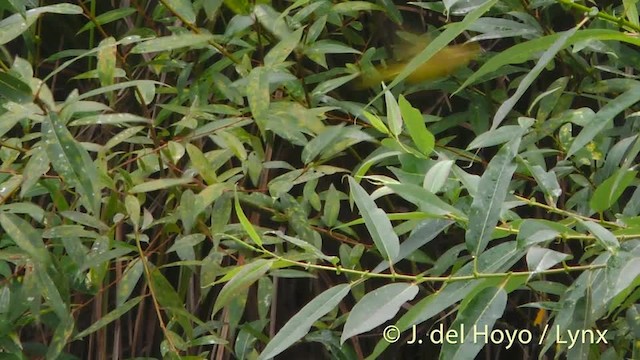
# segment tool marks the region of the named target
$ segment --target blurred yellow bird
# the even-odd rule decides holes
[[[477,43],[468,43],[464,44],[447,46],[435,54],[426,62],[421,65],[406,78],[407,83],[413,84],[433,80],[447,76],[464,66],[465,66],[479,54],[481,49]],[[382,82],[388,82],[392,80],[401,73],[410,60],[394,63],[384,66],[375,66],[375,72],[362,72],[359,84],[358,85],[363,88],[372,87],[378,85]],[[414,49],[410,51],[414,54],[419,53]],[[424,49],[426,45],[421,48]]]

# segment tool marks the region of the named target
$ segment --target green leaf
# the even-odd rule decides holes
[[[138,231],[140,219],[140,212],[141,206],[138,198],[130,194],[126,194],[125,201],[124,203],[126,211],[134,227],[134,231]]]
[[[390,261],[396,259],[399,251],[399,240],[397,235],[394,231],[391,223],[382,209],[378,208],[374,201],[364,189],[351,177],[349,177],[349,182],[352,194],[356,204],[365,222],[366,227],[371,235],[376,247],[380,252],[382,257]]]
[[[391,134],[390,132],[382,120],[377,116],[365,110],[364,109],[363,114],[367,120],[375,129],[384,134]]]
[[[343,330],[340,341],[341,344],[353,336],[361,334],[370,330],[380,325],[393,318],[400,309],[403,304],[413,299],[418,293],[419,289],[416,284],[404,283],[399,283],[395,284],[388,284],[366,294],[353,308],[348,317]]]
[[[194,180],[191,178],[177,178],[175,179],[169,178],[165,179],[158,179],[149,181],[135,186],[130,189],[128,193],[142,193],[154,191],[171,187],[175,186],[184,185],[192,182]]]
[[[532,70],[530,70],[525,77],[519,84],[514,94],[508,99],[501,104],[494,116],[490,130],[496,129],[502,122],[518,101],[524,94],[532,83],[537,79],[539,75],[553,59],[557,53],[565,47],[569,38],[576,33],[578,27],[573,28],[562,33],[562,34],[543,54]]]
[[[374,11],[372,10],[384,11],[384,9],[378,5],[369,2],[363,1],[346,1],[333,5],[331,12],[340,13],[352,12],[363,11]]]
[[[478,149],[478,148],[489,147],[505,143],[517,136],[521,134],[522,130],[521,126],[517,125],[507,125],[496,129],[487,131],[475,137],[467,147],[467,150]]]
[[[35,261],[41,264],[48,264],[50,260],[48,252],[42,240],[41,232],[35,229],[26,221],[14,214],[1,212],[0,215],[0,224],[6,233],[15,243],[18,247],[24,251]]]
[[[240,222],[242,227],[256,245],[262,247],[262,239],[244,213],[240,204],[237,193],[236,191],[235,196],[235,200],[234,205],[237,216]]]
[[[402,131],[403,120],[401,115],[399,106],[395,99],[393,95],[390,91],[386,90],[385,86],[383,84],[383,88],[385,88],[385,101],[387,113],[387,122],[392,135],[396,138]]]
[[[145,41],[136,45],[131,51],[133,53],[146,53],[153,52],[168,51],[185,47],[192,47],[204,44],[213,39],[213,36],[209,34],[200,34],[184,33],[186,34],[173,35],[161,37]]]
[[[185,307],[180,297],[172,285],[159,270],[158,268],[151,270],[150,279],[147,279],[150,287],[154,292],[156,298],[160,305],[168,308],[179,309]]]
[[[103,231],[109,231],[111,228],[99,219],[95,217],[88,214],[74,211],[61,211],[60,215],[74,222]]]
[[[331,183],[329,188],[326,193],[325,198],[326,199],[324,205],[322,219],[328,227],[332,227],[336,225],[339,214],[340,208],[340,192],[337,191],[333,183]]]
[[[596,188],[590,201],[590,206],[594,211],[601,212],[608,209],[613,206],[623,193],[625,189],[631,185],[636,178],[638,171],[632,171],[621,169],[617,171],[610,177],[604,181]]]
[[[460,310],[456,319],[451,325],[449,329],[461,329],[464,324],[464,333],[459,334],[460,342],[455,344],[450,342],[444,341],[440,355],[440,359],[473,359],[478,354],[485,344],[490,342],[489,335],[497,319],[501,317],[506,306],[507,300],[507,294],[502,287],[489,287],[482,290],[471,299],[464,308]],[[476,333],[483,332],[487,334],[487,341],[477,340]]]
[[[20,79],[8,73],[4,72],[0,72],[0,96],[17,103],[27,103],[32,101],[33,97],[31,89],[28,84],[27,84]]]
[[[305,306],[284,325],[280,330],[269,342],[261,354],[258,359],[263,360],[269,359],[281,353],[307,334],[310,330],[313,324],[339,304],[342,299],[349,293],[350,288],[350,284],[340,284],[329,289],[320,294]]]
[[[273,264],[274,260],[258,259],[250,263],[242,265],[238,268],[240,269],[223,287],[217,297],[212,311],[212,315],[216,313],[241,293],[247,290],[253,283],[257,281],[267,273]]]
[[[0,21],[0,45],[3,45],[17,37],[28,29],[37,19],[41,15],[45,13],[72,14],[82,14],[83,12],[82,8],[76,5],[64,3],[65,4],[59,4],[35,8],[27,11],[26,14],[26,19],[20,14],[14,14]]]
[[[301,248],[306,252],[312,255],[317,259],[321,259],[336,265],[339,260],[336,256],[329,256],[325,255],[322,251],[310,243],[295,237],[287,236],[283,232],[279,231],[270,231],[269,234],[273,234],[280,238],[293,244]]]
[[[307,143],[304,148],[301,155],[301,159],[306,165],[312,161],[324,151],[328,147],[337,140],[344,131],[344,124],[338,124],[338,125],[325,128],[317,137]]]
[[[95,214],[100,214],[100,193],[99,182],[95,181],[98,177],[98,172],[88,152],[81,146],[80,146],[67,129],[54,111],[49,111],[42,123],[42,130],[46,153],[53,167],[65,182],[76,188],[82,194],[81,198],[89,210]]]
[[[586,221],[579,219],[577,220],[590,231],[596,238],[600,244],[602,246],[608,251],[614,254],[616,253],[620,246],[620,245],[616,237],[608,230],[597,223],[593,221]]]
[[[418,206],[420,210],[429,214],[441,216],[450,214],[454,214],[461,217],[466,217],[461,211],[447,203],[434,194],[419,186],[407,183],[401,183],[397,184],[391,183],[386,185],[397,194],[406,200]]]
[[[440,160],[430,168],[425,175],[423,183],[423,188],[434,194],[438,192],[442,189],[446,182],[449,176],[451,169],[454,164],[454,160]]]
[[[44,174],[49,170],[50,166],[49,160],[45,151],[41,151],[43,149],[39,147],[35,148],[31,156],[24,167],[22,184],[20,194],[21,199],[34,187]]]
[[[69,123],[69,126],[100,125],[115,125],[136,122],[148,123],[152,122],[148,119],[137,115],[126,113],[118,113],[116,114],[103,114],[84,117],[80,118]]]
[[[46,355],[46,359],[49,360],[59,359],[62,351],[69,341],[73,332],[75,324],[73,316],[69,314],[61,319],[57,326],[55,330],[48,349]]]
[[[520,43],[500,52],[491,58],[466,80],[454,93],[455,94],[485,76],[510,64],[520,64],[535,58],[538,54],[547,50],[554,44],[561,35],[560,33],[554,34]],[[626,42],[640,46],[640,39],[623,33],[616,30],[600,29],[587,29],[576,32],[565,44],[566,47],[581,41],[592,40],[610,40]]]
[[[539,165],[535,165],[531,166],[528,161],[525,161],[525,164],[530,172],[533,176],[538,184],[538,186],[544,191],[546,201],[551,204],[555,204],[562,193],[562,190],[559,184],[557,176],[553,170],[546,171]]]
[[[533,245],[527,252],[526,260],[528,265],[528,268],[532,273],[529,278],[535,275],[533,274],[539,273],[548,269],[563,261],[567,260],[572,256],[559,252],[549,249],[538,247]]]
[[[106,24],[123,18],[135,13],[137,10],[133,8],[127,7],[123,7],[121,8],[117,8],[113,10],[108,11],[98,16],[92,21],[87,21],[85,24],[76,34],[79,34],[85,31],[92,29],[96,27],[96,23],[100,25]]]
[[[519,247],[524,248],[534,244],[554,240],[563,230],[555,227],[556,225],[562,228],[562,225],[548,221],[537,219],[525,219],[521,224],[518,230],[517,241]]]
[[[270,94],[269,83],[266,69],[263,67],[257,67],[252,69],[248,76],[248,81],[246,91],[246,93],[250,108],[254,118],[259,126],[264,130],[264,120],[266,117],[269,109],[270,99]]]
[[[477,256],[483,252],[492,236],[493,230],[499,219],[503,204],[508,192],[512,175],[515,172],[516,166],[514,159],[518,152],[520,141],[519,136],[503,146],[490,162],[480,180],[478,187],[478,191],[474,197],[469,213],[469,224],[465,236],[465,242],[470,253]]]
[[[194,24],[196,20],[196,16],[191,0],[166,0],[162,3],[168,7],[170,11],[178,16],[181,20],[190,24]]]
[[[406,258],[421,247],[433,240],[443,231],[453,223],[453,221],[444,219],[426,219],[417,225],[410,236],[400,244],[398,256],[392,263],[394,264]],[[372,273],[379,273],[389,268],[389,264],[387,261],[383,261],[372,270]]]
[[[97,57],[97,67],[98,77],[102,86],[108,86],[113,84],[116,70],[116,52],[117,50],[114,37],[108,37],[100,42]]]
[[[416,146],[424,155],[430,155],[434,148],[435,144],[435,139],[432,133],[427,130],[424,120],[420,111],[412,106],[403,95],[400,95],[398,101],[401,114],[405,124],[406,124],[408,133]]]
[[[269,68],[275,66],[280,65],[286,60],[289,55],[298,45],[302,36],[303,28],[300,28],[294,32],[289,34],[274,46],[264,58],[264,66]]]
[[[119,306],[93,323],[87,328],[79,333],[74,337],[74,340],[78,340],[83,338],[88,335],[106,326],[110,323],[121,318],[125,314],[138,304],[145,296],[139,296],[132,299]]]
[[[116,306],[120,307],[124,304],[135,289],[138,282],[144,270],[142,260],[138,259],[135,259],[128,264],[121,278],[117,283],[116,296]]]

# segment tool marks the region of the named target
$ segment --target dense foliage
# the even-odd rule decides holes
[[[471,359],[475,357],[601,359],[640,358],[640,185],[636,163],[640,149],[639,23],[637,0],[599,2],[560,0],[333,1],[329,0],[174,0],[80,1],[10,0],[0,2],[0,355],[6,359],[120,359],[137,357],[183,359],[403,358]],[[441,345],[433,335],[437,329],[458,331]]]

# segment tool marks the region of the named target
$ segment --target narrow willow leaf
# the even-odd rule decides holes
[[[116,296],[116,306],[120,307],[126,302],[129,297],[133,292],[144,270],[142,260],[136,259],[129,263],[123,274],[121,278],[117,283]]]
[[[264,67],[273,67],[282,64],[286,60],[289,55],[298,45],[302,36],[303,28],[300,28],[286,37],[280,40],[280,42],[274,46],[264,58]]]
[[[0,204],[3,204],[20,186],[23,181],[23,175],[13,175],[9,180],[5,181],[0,184]]]
[[[92,21],[87,21],[85,24],[76,34],[79,34],[85,31],[92,29],[96,27],[96,23],[100,25],[112,22],[121,19],[130,15],[136,13],[136,9],[129,7],[123,7],[112,10],[106,12],[98,16]]]
[[[347,1],[349,2],[344,2],[333,5],[332,11],[338,13],[350,12],[367,11],[371,11],[376,10],[383,11],[384,9],[378,5],[365,1]]]
[[[356,204],[365,222],[366,227],[371,235],[376,247],[380,252],[382,257],[390,261],[396,259],[399,251],[399,240],[397,235],[394,231],[392,225],[384,211],[378,207],[368,194],[353,178],[349,177],[349,184]]]
[[[102,86],[108,86],[113,84],[116,70],[116,50],[115,39],[112,37],[108,37],[100,42],[97,57],[97,65],[98,77]]]
[[[328,127],[316,137],[307,143],[302,151],[301,158],[304,163],[307,164],[314,160],[318,156],[322,154],[326,149],[328,147],[338,139],[344,130],[344,124],[339,124],[335,126]]]
[[[322,219],[328,227],[332,227],[336,225],[339,214],[340,208],[340,192],[337,191],[333,183],[331,183],[329,188],[326,193],[324,206],[323,211]]]
[[[496,129],[488,131],[481,134],[471,141],[471,143],[467,146],[467,150],[471,150],[480,148],[484,147],[488,147],[505,143],[517,136],[521,133],[522,129],[519,125],[507,125]]]
[[[336,256],[329,256],[325,255],[322,251],[310,243],[301,239],[294,237],[285,235],[282,231],[270,231],[269,234],[273,234],[280,238],[293,244],[301,248],[318,259],[322,259],[336,265],[339,260]]]
[[[0,21],[0,45],[3,45],[17,37],[24,32],[37,20],[39,16],[45,13],[72,14],[82,14],[83,12],[82,8],[76,5],[64,3],[65,4],[61,4],[39,7],[26,11],[26,19],[19,13],[12,15]]]
[[[621,169],[617,171],[610,177],[604,181],[596,188],[590,201],[590,206],[594,211],[601,212],[610,208],[620,197],[626,188],[630,186],[636,178],[638,172]]]
[[[341,344],[351,337],[368,331],[380,325],[393,318],[397,313],[402,305],[408,301],[412,300],[419,292],[418,286],[414,284],[404,283],[398,283],[396,284],[388,284],[368,293],[354,306],[347,319],[340,341]]]
[[[257,245],[261,247],[262,245],[262,239],[244,213],[240,204],[238,196],[236,191],[234,205],[235,210],[242,227],[252,240]]]
[[[26,164],[23,171],[23,179],[20,193],[20,197],[23,198],[33,187],[50,168],[50,163],[46,153],[42,148],[38,147],[33,152]]]
[[[212,312],[214,314],[227,305],[236,297],[248,289],[253,283],[257,281],[267,273],[273,264],[273,260],[259,259],[250,263],[239,266],[239,270],[224,286],[221,290],[216,299]]]
[[[375,129],[384,134],[391,134],[390,132],[382,120],[377,116],[368,112],[369,111],[363,110],[363,114],[367,120]]]
[[[59,359],[62,351],[69,341],[73,332],[75,324],[73,316],[70,314],[66,314],[68,315],[61,319],[57,326],[55,330],[48,349],[46,355],[46,359],[49,360]]]
[[[31,89],[28,84],[27,84],[20,79],[8,73],[4,72],[0,72],[0,96],[17,103],[27,103],[31,101],[33,97]]]
[[[535,58],[540,53],[545,51],[556,42],[561,35],[560,33],[554,34],[520,43],[500,52],[491,58],[485,63],[462,84],[454,93],[455,94],[487,75],[509,64],[519,64]],[[567,46],[583,41],[592,40],[599,40],[603,41],[608,40],[625,42],[640,46],[640,41],[637,37],[628,35],[616,30],[600,29],[587,29],[576,32],[565,44]]]
[[[35,229],[27,222],[18,216],[14,214],[2,212],[0,215],[0,224],[8,236],[14,241],[16,245],[30,256],[34,260],[41,264],[48,264],[50,259],[49,254],[42,239],[41,232]]]
[[[174,179],[168,178],[166,179],[159,179],[153,180],[140,184],[136,185],[129,190],[130,193],[142,193],[154,191],[171,187],[175,186],[184,185],[192,182],[194,180],[191,178],[180,178]]]
[[[187,47],[192,47],[204,44],[213,39],[213,36],[209,34],[199,34],[185,33],[185,34],[165,36],[145,41],[136,45],[131,51],[133,53],[144,53],[166,51]]]
[[[66,218],[77,223],[103,231],[109,231],[111,228],[99,219],[93,216],[84,213],[73,211],[63,211],[59,214]]]
[[[307,334],[310,330],[313,324],[339,304],[342,299],[350,292],[350,285],[346,284],[340,284],[329,289],[320,294],[305,306],[284,325],[280,330],[269,342],[261,354],[258,359],[263,360],[269,359],[281,353]]]
[[[469,224],[465,236],[465,242],[470,253],[477,256],[483,252],[492,236],[493,230],[499,219],[502,207],[507,194],[511,179],[516,167],[514,159],[517,154],[520,141],[520,137],[517,138],[504,145],[490,162],[480,180],[477,193],[473,200],[469,214]]]
[[[74,99],[79,101],[90,98],[94,96],[100,95],[114,91],[117,91],[131,87],[137,86],[159,85],[163,85],[165,84],[156,81],[150,80],[135,80],[131,81],[120,82],[116,84],[108,86],[100,87],[82,94]]]
[[[180,297],[172,285],[158,269],[153,269],[151,272],[150,279],[147,279],[150,287],[154,292],[156,298],[160,305],[164,307],[176,309],[180,309],[184,307],[184,305]]]
[[[440,191],[445,184],[449,176],[452,167],[455,161],[452,160],[440,160],[426,172],[423,184],[423,188],[434,194]]]
[[[539,75],[553,59],[557,53],[565,47],[569,38],[576,33],[578,27],[573,28],[562,33],[562,34],[543,54],[532,70],[530,70],[525,77],[519,84],[515,92],[510,98],[503,102],[496,112],[494,116],[490,130],[497,129],[502,122],[518,101],[524,94],[532,83],[537,79]]]
[[[400,244],[398,256],[392,263],[393,264],[406,258],[418,249],[432,240],[453,223],[453,221],[445,219],[426,219],[416,226],[416,227],[410,236]],[[383,261],[372,270],[372,273],[379,273],[389,268],[389,262]]]
[[[392,135],[397,136],[401,133],[403,124],[399,106],[396,100],[391,92],[383,85],[383,87],[385,90],[385,99],[387,114],[387,122]]]
[[[42,131],[45,144],[45,150],[50,161],[54,168],[66,183],[76,188],[83,195],[82,199],[86,204],[88,209],[95,214],[99,214],[100,210],[100,189],[97,181],[98,175],[96,167],[87,151],[79,145],[58,117],[54,111],[50,111],[42,123]]]
[[[83,117],[79,119],[72,121],[69,126],[96,125],[114,125],[137,122],[140,123],[152,123],[149,119],[136,115],[127,113],[119,113],[117,114],[103,114],[91,116]]]
[[[520,226],[517,237],[518,247],[524,248],[539,243],[554,240],[562,231],[562,229],[557,229],[551,225],[557,225],[562,227],[562,225],[538,219],[525,219]],[[567,232],[570,229],[566,228]]]
[[[601,245],[608,251],[615,254],[620,246],[620,245],[615,235],[614,235],[608,230],[595,222],[591,221],[584,221],[578,218],[578,221],[590,231],[596,238]]]
[[[531,278],[535,274],[539,273],[548,269],[563,261],[567,260],[570,256],[570,255],[559,252],[549,249],[538,247],[533,245],[527,252],[526,260],[528,265],[528,269],[533,273],[528,277]]]
[[[464,325],[465,333],[459,334],[461,343],[444,342],[439,358],[448,360],[455,359],[473,359],[486,344],[490,342],[489,337],[486,341],[480,340],[476,340],[476,333],[481,332],[486,333],[488,337],[497,319],[501,317],[506,306],[507,300],[507,295],[505,291],[502,287],[489,287],[480,291],[465,307],[460,310],[456,319],[450,326],[451,329],[461,329],[461,325]]]
[[[69,300],[65,301],[62,297],[58,288],[53,280],[46,270],[45,264],[40,263],[36,263],[34,267],[35,268],[34,273],[36,278],[40,293],[50,307],[59,319],[66,319],[69,315],[69,311],[68,306]]]
[[[132,299],[117,307],[112,311],[102,317],[92,324],[87,328],[79,333],[74,337],[74,340],[78,340],[83,338],[88,335],[104,327],[110,323],[120,318],[138,304],[145,296],[139,296]]]
[[[404,199],[418,206],[420,210],[429,214],[441,216],[443,215],[454,214],[458,216],[465,217],[464,213],[444,201],[434,194],[419,186],[407,183],[401,184],[387,184],[387,186]]]
[[[192,2],[189,0],[166,0],[162,3],[169,8],[170,12],[174,13],[179,17],[181,21],[184,21],[190,24],[194,24],[196,20],[196,14],[194,10]]]
[[[195,255],[194,246],[195,246],[205,240],[206,236],[204,234],[196,233],[183,236],[179,236],[174,243],[166,252],[170,253],[175,251],[178,255],[179,258],[183,261],[195,261]]]
[[[125,208],[134,227],[134,230],[137,231],[139,227],[140,219],[140,212],[141,206],[138,198],[128,193],[125,198]]]
[[[252,69],[248,76],[248,81],[246,91],[246,93],[250,108],[254,118],[259,126],[264,130],[264,120],[266,117],[269,109],[270,99],[270,95],[269,82],[267,76],[267,72],[264,67],[257,67]]]
[[[403,95],[400,95],[398,102],[402,117],[407,127],[407,130],[416,147],[425,155],[430,155],[434,148],[435,144],[435,139],[432,133],[427,130],[423,117],[420,111],[412,106]]]
[[[525,163],[530,172],[533,176],[538,184],[538,185],[543,191],[545,195],[545,199],[551,204],[555,205],[555,204],[562,193],[562,190],[559,184],[557,176],[553,170],[546,171],[539,165],[535,165],[531,166],[526,160]]]

